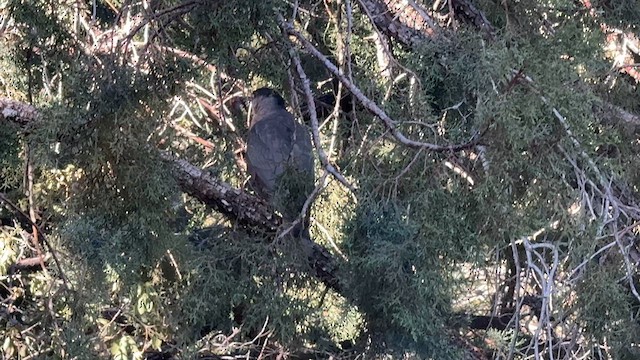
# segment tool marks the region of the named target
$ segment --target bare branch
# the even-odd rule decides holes
[[[285,21],[282,15],[278,14],[278,18],[280,25],[286,33],[292,35],[299,40],[305,49],[323,63],[323,64],[335,77],[341,81],[344,85],[361,104],[375,115],[382,120],[384,124],[396,141],[402,144],[410,147],[421,148],[436,152],[442,152],[449,151],[453,152],[471,148],[478,144],[479,138],[477,135],[467,143],[451,145],[439,145],[413,140],[408,138],[396,128],[396,122],[387,115],[376,103],[365,96],[360,89],[342,74],[337,67],[299,32],[289,23]]]
[[[38,112],[34,106],[22,103],[21,102],[6,98],[0,98],[0,120],[7,120],[18,124],[24,127],[35,121],[38,117]]]
[[[375,25],[375,26],[399,41],[406,46],[411,47],[423,41],[426,36],[432,36],[438,33],[439,29],[431,22],[424,20],[421,16],[404,5],[404,2],[396,1],[389,1],[390,5],[396,4],[397,9],[392,9],[385,1],[373,0],[357,0],[361,8],[369,17]],[[405,13],[399,11],[404,9],[408,11]]]
[[[241,224],[252,228],[275,233],[283,221],[265,201],[234,187],[229,184],[211,176],[196,166],[165,152],[161,152],[160,156],[174,169],[173,173],[182,190],[207,205],[236,220]],[[341,289],[340,283],[336,274],[338,267],[335,260],[325,248],[302,236],[300,240],[306,255],[310,268],[314,270],[315,274],[325,285],[337,291]]]
[[[290,55],[302,83],[309,109],[309,113],[311,121],[312,134],[315,146],[319,156],[319,158],[324,168],[353,193],[355,193],[355,189],[337,169],[330,163],[327,155],[322,146],[319,131],[319,126],[314,98],[310,88],[309,80],[304,71],[300,62],[300,60],[295,50],[290,49]]]
[[[8,199],[4,194],[0,193],[0,201],[4,203],[6,207],[29,222],[38,232],[40,237],[49,249],[53,259],[58,269],[59,275],[63,282],[66,288],[69,288],[68,281],[62,269],[61,264],[57,256],[56,251],[48,240],[44,233],[41,229],[36,223],[32,221],[30,217],[24,212],[15,204]],[[41,255],[39,254],[38,258],[41,259]],[[44,264],[41,265],[44,267]]]

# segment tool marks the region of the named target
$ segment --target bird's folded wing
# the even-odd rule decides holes
[[[286,111],[283,115],[271,116],[256,123],[251,129],[247,138],[247,160],[249,172],[258,186],[261,187],[258,191],[272,195],[278,177],[284,172],[292,152],[295,124],[293,119]]]

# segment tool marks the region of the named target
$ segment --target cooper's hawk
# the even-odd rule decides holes
[[[247,139],[247,167],[251,178],[250,183],[257,194],[270,202],[282,214],[285,221],[293,221],[298,217],[307,198],[314,188],[314,162],[310,137],[305,127],[295,121],[294,117],[286,110],[284,99],[274,90],[267,88],[262,88],[254,91],[251,106],[251,121],[249,133]],[[308,228],[308,215],[302,225],[293,229],[292,234],[297,237]]]

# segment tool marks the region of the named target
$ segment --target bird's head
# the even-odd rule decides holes
[[[264,87],[266,88],[261,88],[253,92],[250,112],[251,126],[262,119],[269,114],[278,111],[286,110],[285,100],[283,98],[279,93],[272,89]]]

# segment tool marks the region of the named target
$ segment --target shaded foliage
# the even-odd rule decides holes
[[[389,69],[382,69],[371,18],[354,2],[322,2],[242,1],[97,2],[95,20],[91,3],[13,1],[6,8],[12,31],[2,31],[0,90],[3,96],[37,105],[42,117],[26,132],[7,122],[0,123],[0,190],[22,209],[30,209],[50,241],[45,250],[61,256],[61,268],[45,257],[47,271],[18,269],[18,261],[37,254],[21,215],[3,209],[0,256],[1,337],[4,357],[151,358],[155,355],[180,358],[221,355],[346,357],[360,355],[450,359],[466,357],[473,342],[495,358],[531,358],[555,351],[556,358],[589,354],[622,359],[637,356],[638,323],[637,268],[628,259],[637,246],[638,139],[636,126],[613,114],[608,122],[595,110],[605,101],[632,113],[638,112],[635,80],[609,68],[608,38],[599,25],[603,22],[633,31],[639,9],[634,2],[593,1],[598,18],[580,2],[476,2],[499,33],[493,42],[468,25],[443,29],[445,36],[428,38],[412,47],[391,40]],[[313,240],[331,250],[340,269],[341,292],[330,290],[312,275],[307,248],[289,238],[244,228],[181,193],[159,151],[170,151],[239,188],[246,182],[241,148],[247,129],[243,95],[265,84],[284,92],[294,114],[309,114],[302,86],[290,64],[290,53],[299,53],[316,95],[342,104],[330,95],[340,87],[321,62],[280,31],[276,15],[291,16],[295,5],[295,24],[368,98],[380,106],[408,138],[440,145],[463,143],[478,135],[479,144],[463,151],[437,153],[402,145],[366,106],[348,94],[336,119],[323,110],[318,132],[329,159],[356,189],[353,193],[330,176],[311,209]],[[513,327],[474,334],[458,331],[459,313],[514,315]],[[307,198],[279,193],[278,199],[297,209]],[[283,178],[310,191],[311,182],[297,178]],[[27,163],[35,167],[33,184],[24,175]],[[431,14],[450,19],[445,6]],[[35,200],[23,194],[33,185]]]

